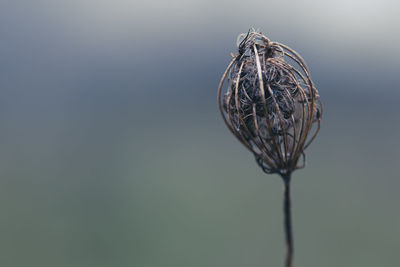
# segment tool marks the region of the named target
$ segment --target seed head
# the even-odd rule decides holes
[[[322,106],[318,92],[311,80],[308,69],[302,57],[290,48],[282,44],[271,41],[261,33],[251,29],[247,34],[240,34],[238,38],[238,53],[234,55],[221,80],[218,90],[218,103],[220,111],[227,126],[243,145],[253,153],[259,166],[267,173],[277,173],[286,176],[296,169],[303,168],[305,164],[305,150],[313,140],[319,131],[322,112]],[[222,96],[222,88],[226,80],[228,80],[227,90]],[[301,155],[303,158],[302,163],[298,164]]]

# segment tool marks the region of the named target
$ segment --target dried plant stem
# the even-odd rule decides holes
[[[286,251],[285,267],[293,267],[293,256],[294,252],[291,213],[290,184],[292,172],[305,166],[305,150],[315,138],[319,130],[322,117],[322,106],[318,92],[311,80],[309,71],[303,58],[296,52],[287,46],[270,40],[260,32],[250,29],[247,34],[240,34],[238,40],[238,51],[236,55],[232,54],[232,59],[225,71],[218,86],[218,107],[225,123],[229,129],[237,138],[255,157],[257,163],[266,174],[278,174],[283,178],[284,184],[284,224]],[[222,89],[226,80],[229,84],[224,94]]]
[[[294,250],[293,245],[292,220],[291,222],[291,209],[290,188],[290,181],[291,175],[289,174],[287,175],[282,175],[282,176],[284,183],[284,224],[285,234],[286,248],[286,252],[285,267],[292,267],[293,265],[293,254]]]

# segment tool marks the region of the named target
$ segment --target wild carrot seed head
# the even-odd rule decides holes
[[[222,77],[218,91],[218,97],[219,107],[225,122],[234,135],[253,153],[259,166],[267,173],[278,173],[282,175],[290,174],[294,170],[304,167],[305,161],[305,155],[304,151],[312,141],[319,131],[322,112],[322,107],[317,90],[311,80],[308,69],[303,59],[295,51],[284,45],[276,42],[271,42],[266,36],[251,29],[247,34],[239,35],[238,53],[234,57]],[[227,91],[222,95],[222,88],[227,77],[228,82]],[[298,163],[301,156],[303,156],[303,163],[299,165]]]

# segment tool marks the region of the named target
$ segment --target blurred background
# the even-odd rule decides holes
[[[400,58],[399,5],[396,1],[254,1],[172,0],[168,1],[42,0],[29,1],[1,0],[0,8],[0,267],[50,266],[96,267],[241,266],[283,266],[282,185],[279,176],[263,174],[248,151],[236,140],[223,123],[217,108],[216,91],[221,76],[236,49],[236,36],[252,27],[259,28],[271,39],[288,45],[304,56],[324,104],[324,114],[321,132],[307,152],[307,167],[294,173],[293,196],[295,242],[295,267],[357,267],[396,266],[399,262],[400,239],[399,180],[400,119],[398,115]]]

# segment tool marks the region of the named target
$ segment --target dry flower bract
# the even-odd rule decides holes
[[[271,41],[261,33],[251,29],[247,34],[241,34],[238,38],[238,53],[233,58],[222,77],[218,90],[218,102],[220,111],[227,126],[243,145],[253,153],[259,166],[267,173],[277,173],[284,177],[289,177],[292,171],[304,167],[305,161],[305,155],[304,151],[313,140],[319,131],[322,112],[322,107],[318,92],[311,80],[306,64],[300,55],[285,45]],[[228,81],[227,91],[223,94],[222,89],[226,80]]]

